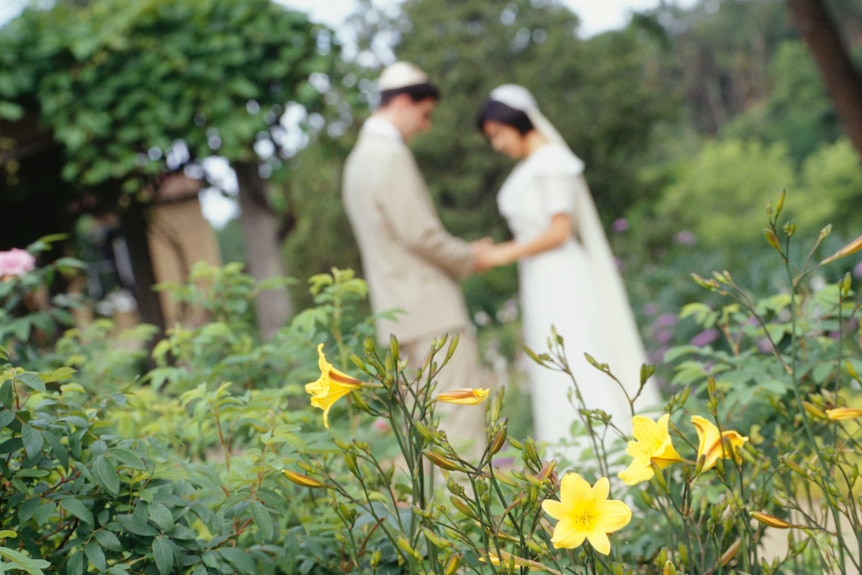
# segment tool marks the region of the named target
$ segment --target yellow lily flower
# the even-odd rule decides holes
[[[862,416],[862,410],[857,408],[845,407],[835,408],[826,410],[826,415],[830,420],[837,421],[852,419]]]
[[[610,551],[609,534],[622,528],[630,522],[632,513],[629,507],[622,501],[607,499],[610,487],[608,478],[602,477],[592,486],[577,473],[566,473],[561,481],[560,492],[560,501],[546,500],[542,502],[542,509],[557,521],[551,540],[553,547],[560,549],[573,549],[579,547],[585,539],[601,554],[608,555]]]
[[[654,476],[653,462],[662,470],[673,463],[684,461],[673,446],[668,430],[669,414],[664,414],[656,421],[644,416],[634,416],[632,420],[633,434],[635,441],[629,441],[627,446],[626,453],[634,458],[628,468],[618,473],[618,477],[627,485],[634,485],[650,479]]]
[[[336,369],[327,361],[323,352],[323,344],[318,345],[320,378],[314,382],[305,385],[305,391],[311,395],[311,406],[323,409],[324,426],[329,429],[328,414],[331,407],[337,400],[362,386],[362,382]]]
[[[460,388],[438,394],[435,398],[436,401],[464,405],[477,405],[483,402],[487,397],[489,393],[489,389],[475,388]]]
[[[730,458],[739,463],[741,459],[738,451],[748,439],[736,431],[728,430],[720,433],[717,427],[703,417],[695,415],[691,417],[691,422],[696,428],[699,437],[698,460],[704,459],[700,472],[704,472],[714,467],[719,458]]]

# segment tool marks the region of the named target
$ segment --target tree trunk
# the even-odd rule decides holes
[[[809,47],[835,107],[836,112],[842,123],[846,132],[861,158],[862,156],[862,80],[854,67],[847,50],[843,44],[837,28],[830,17],[823,0],[786,0],[791,17],[799,33]]]
[[[159,295],[152,289],[156,282],[147,238],[148,224],[146,217],[146,209],[142,204],[134,203],[121,213],[121,227],[126,243],[134,280],[134,294],[138,307],[139,316],[143,322],[157,326],[161,332],[166,328]]]
[[[241,219],[248,271],[256,280],[261,281],[274,277],[283,277],[285,272],[278,234],[278,222],[266,199],[265,184],[258,172],[258,165],[254,162],[235,162],[232,166],[236,171],[239,188],[239,201],[241,212]],[[285,324],[292,314],[292,305],[285,287],[260,292],[256,299],[256,315],[260,332],[263,339],[268,339]]]

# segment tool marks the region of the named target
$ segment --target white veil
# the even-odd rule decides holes
[[[599,362],[608,363],[614,374],[624,385],[628,394],[633,398],[640,384],[640,366],[646,362],[646,355],[622,279],[618,271],[613,254],[583,173],[584,163],[572,153],[578,163],[581,182],[576,198],[574,227],[590,258],[596,284],[600,287],[602,316],[606,322],[607,350],[614,357],[610,358],[595,357]],[[541,113],[535,100],[528,90],[516,84],[503,84],[490,93],[489,98],[525,113],[532,123],[535,129],[553,144],[562,146],[571,151],[565,141],[550,121]],[[654,386],[647,386],[644,390],[638,404],[645,407],[659,406],[659,396]]]

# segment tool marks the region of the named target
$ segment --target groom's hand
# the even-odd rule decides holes
[[[476,272],[480,272],[485,271],[493,266],[488,255],[494,245],[493,241],[490,237],[486,237],[471,243],[474,260],[474,268]]]

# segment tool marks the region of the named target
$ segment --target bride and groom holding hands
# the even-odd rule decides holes
[[[546,351],[552,325],[565,341],[567,358],[586,408],[605,410],[625,432],[631,421],[629,402],[617,384],[586,361],[584,352],[607,364],[632,397],[638,391],[640,368],[645,359],[642,343],[614,259],[583,175],[584,165],[572,152],[525,88],[508,83],[493,90],[479,108],[477,126],[496,150],[518,162],[497,194],[498,207],[512,232],[513,240],[495,245],[489,238],[470,243],[448,233],[440,222],[423,177],[407,144],[414,136],[430,128],[432,113],[441,95],[423,71],[408,62],[397,62],[384,69],[378,80],[380,103],[365,123],[344,168],[342,192],[345,207],[358,243],[373,311],[403,310],[397,318],[377,321],[378,339],[385,344],[393,333],[411,366],[420,366],[434,339],[446,334],[461,336],[458,348],[437,382],[440,391],[466,387],[489,387],[486,373],[480,367],[477,345],[458,279],[501,265],[517,262],[524,344],[539,353]],[[531,362],[527,369],[533,408],[534,439],[554,445],[566,437],[578,414],[567,398],[572,382],[566,375]],[[473,454],[485,444],[484,420],[471,411],[449,405],[440,422],[453,444],[473,444]],[[638,408],[658,406],[659,393],[650,382],[638,398]]]

